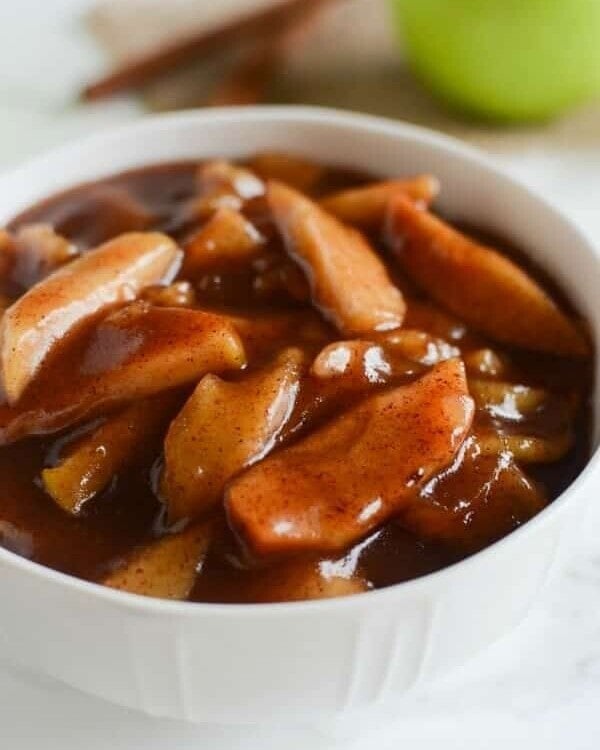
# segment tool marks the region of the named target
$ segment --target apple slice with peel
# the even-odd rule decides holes
[[[494,250],[474,241],[405,198],[398,196],[391,202],[388,220],[388,238],[403,268],[412,279],[437,302],[478,330],[504,343],[528,349],[569,356],[587,356],[590,347],[582,331],[555,303],[540,285],[510,260]]]
[[[75,327],[119,302],[133,300],[145,286],[163,281],[170,281],[177,271],[181,260],[181,252],[170,238],[160,233],[129,233],[110,241],[69,264],[34,286],[7,310],[0,325],[0,365],[4,390],[9,403],[14,404],[34,378],[47,355]]]
[[[310,282],[313,301],[323,315],[348,337],[373,332],[398,328],[402,323],[406,307],[401,293],[392,283],[383,264],[361,234],[345,226],[300,193],[277,181],[270,181],[267,190],[268,204],[285,242],[288,253],[302,268]]]
[[[474,404],[468,393],[464,367],[457,358],[438,365],[417,381],[372,397],[339,416],[303,440],[264,460],[230,483],[225,500],[230,522],[252,551],[261,554],[301,551],[338,551],[346,549],[416,500],[421,485],[450,463],[467,435],[474,414]]]
[[[169,516],[172,521],[197,517],[213,507],[220,500],[226,482],[235,474],[266,456],[274,446],[291,415],[299,392],[304,356],[300,350],[291,348],[284,351],[269,365],[235,382],[226,382],[214,375],[205,376],[170,427],[165,442],[165,468],[162,484],[162,490],[167,502]]]
[[[182,532],[166,536],[159,540],[139,549],[120,567],[100,581],[103,585],[119,590],[144,596],[176,600],[184,600],[188,598],[210,546],[213,526],[211,522],[191,525]]]
[[[326,197],[320,201],[321,207],[342,221],[364,229],[376,229],[383,226],[389,202],[395,195],[402,195],[413,201],[429,206],[439,194],[440,188],[439,181],[435,177],[428,175],[424,175],[411,178],[388,180],[342,191]]]

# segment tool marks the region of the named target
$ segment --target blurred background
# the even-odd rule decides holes
[[[508,168],[571,211],[589,232],[600,228],[593,196],[600,191],[600,0],[168,0],[21,0],[0,3],[0,167],[8,167],[39,151],[69,139],[153,111],[233,103],[311,103],[372,112],[436,128],[486,148]],[[116,70],[117,77],[101,79]],[[80,95],[87,86],[87,101]]]

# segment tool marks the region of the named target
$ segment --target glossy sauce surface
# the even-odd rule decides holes
[[[589,405],[592,373],[589,361],[514,349],[486,338],[435,305],[405,277],[376,231],[368,237],[384,260],[389,273],[409,301],[405,328],[420,330],[445,341],[466,361],[470,383],[512,382],[527,388],[542,388],[551,395],[532,411],[520,411],[518,396],[504,394],[495,405],[477,408],[473,432],[553,440],[569,432],[569,446],[556,461],[520,464],[537,493],[515,491],[515,476],[507,476],[508,449],[484,456],[476,438],[468,439],[453,463],[422,488],[422,509],[393,518],[341,554],[301,553],[301,557],[325,573],[332,567],[343,577],[358,575],[371,587],[382,587],[423,575],[461,559],[510,532],[562,492],[584,467],[590,452]],[[0,447],[0,545],[47,566],[91,580],[100,580],[139,545],[161,537],[172,527],[160,498],[159,478],[164,461],[162,433],[149,440],[135,460],[74,518],[61,510],[45,492],[39,478],[43,467],[54,466],[63,448],[96,425],[113,406],[82,412],[76,426],[61,430],[60,417],[51,425],[54,432]],[[311,362],[326,345],[344,339],[304,299],[303,277],[296,278],[293,264],[282,263],[282,242],[261,196],[247,201],[242,211],[267,240],[260,257],[240,267],[218,265],[193,279],[196,307],[256,321],[256,335],[245,341],[250,360],[247,372],[222,376],[231,383],[261,367],[285,347],[294,346]],[[203,223],[188,210],[196,191],[197,163],[179,163],[135,171],[65,193],[35,207],[13,221],[11,231],[32,223],[46,222],[83,252],[128,230],[163,231],[182,243]],[[46,377],[26,393],[24,404],[0,405],[0,418],[15,409],[62,413],[98,372],[111,371],[161,335],[154,326],[123,338],[114,333],[99,344],[96,321],[68,338],[62,350],[46,366]],[[276,572],[296,563],[297,555],[263,559],[250,553],[218,507],[215,511],[217,535],[189,598],[198,601],[246,602],[282,599]],[[399,364],[390,376],[355,389],[339,387],[306,373],[292,416],[277,439],[279,445],[290,445],[370,395],[413,382],[429,368],[399,356]],[[368,176],[328,168],[309,191],[313,198],[370,181]],[[186,401],[196,383],[176,386],[173,414]],[[11,299],[20,291],[14,279],[4,289]],[[544,498],[536,507],[525,507],[520,499]],[[500,378],[493,368],[501,361],[508,374]],[[520,251],[506,249],[522,263]]]

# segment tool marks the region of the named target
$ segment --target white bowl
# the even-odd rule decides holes
[[[0,643],[5,652],[35,669],[114,702],[154,714],[197,721],[258,722],[326,718],[388,700],[411,686],[456,666],[514,626],[525,613],[569,539],[584,500],[597,494],[600,483],[600,464],[597,452],[583,473],[563,495],[529,523],[479,554],[434,574],[382,590],[340,600],[268,605],[226,605],[173,603],[123,594],[63,575],[0,549]],[[561,283],[591,324],[597,343],[600,330],[600,264],[593,248],[562,213],[504,174],[476,152],[448,138],[418,128],[369,117],[307,108],[251,108],[203,111],[149,118],[65,148],[31,163],[0,180],[0,225],[25,207],[64,188],[129,168],[165,161],[221,155],[236,157],[262,150],[286,150],[384,175],[399,175],[427,171],[439,176],[443,185],[441,207],[452,215],[486,227],[516,242]],[[598,416],[596,412],[594,446],[598,444]]]

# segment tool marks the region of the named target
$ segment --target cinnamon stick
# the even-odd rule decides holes
[[[298,18],[303,18],[308,8],[324,6],[336,0],[282,0],[275,5],[241,15],[214,29],[204,30],[166,45],[128,62],[111,73],[86,87],[82,92],[82,98],[88,101],[98,100],[126,90],[139,87],[154,78],[190,60],[202,58],[226,47],[249,41],[256,37],[265,39],[270,35],[275,35],[282,26],[288,26]]]
[[[217,86],[205,105],[210,106],[250,105],[259,103],[264,100],[267,89],[280,60],[278,51],[270,45],[261,44],[244,57]]]
[[[211,106],[246,105],[259,103],[265,99],[267,90],[273,76],[289,54],[303,42],[307,37],[322,9],[322,3],[306,3],[302,13],[296,15],[280,27],[276,35],[272,35],[258,41],[249,51],[245,51],[241,59],[217,86],[206,105]]]

